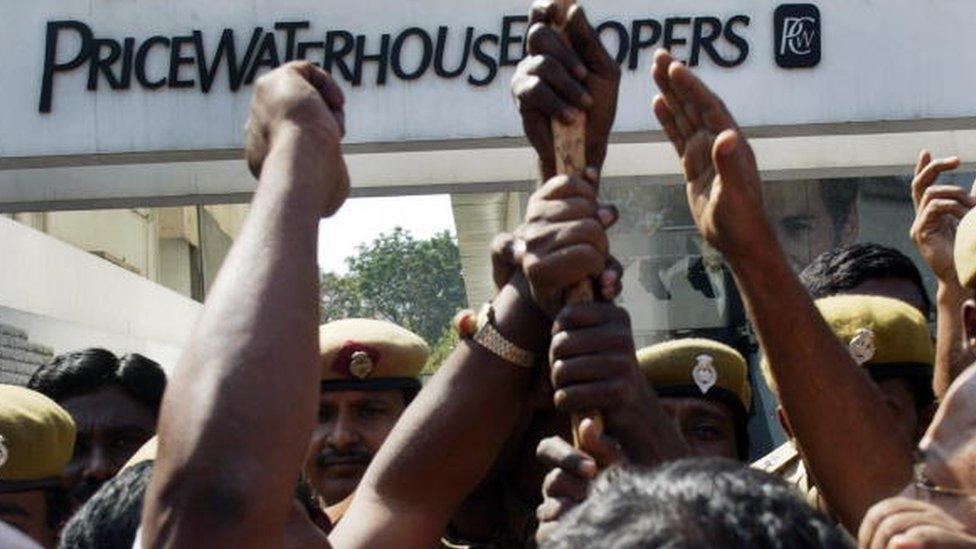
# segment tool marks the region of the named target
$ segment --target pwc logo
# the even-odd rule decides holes
[[[783,4],[776,9],[774,18],[776,63],[782,68],[808,68],[817,66],[821,59],[821,18],[819,8],[812,4]]]

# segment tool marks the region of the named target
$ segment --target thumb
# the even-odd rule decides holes
[[[623,455],[618,443],[613,439],[603,434],[602,422],[596,422],[586,417],[581,423],[579,428],[581,448],[592,456],[602,470],[623,460]]]
[[[712,148],[712,159],[718,173],[723,181],[735,184],[757,178],[757,169],[751,149],[745,137],[735,128],[724,130],[716,139]]]

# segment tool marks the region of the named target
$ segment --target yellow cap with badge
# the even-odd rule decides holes
[[[19,386],[0,385],[0,492],[15,492],[28,491],[58,485],[61,472],[71,459],[74,447],[76,431],[74,422],[69,414],[55,402],[42,394]]]
[[[647,380],[659,395],[710,396],[714,393],[727,392],[742,406],[742,410],[747,412],[751,405],[751,391],[748,375],[748,366],[742,355],[732,347],[716,341],[706,339],[689,338],[670,341],[639,350],[637,356],[639,364]]]
[[[751,406],[751,391],[747,362],[740,353],[730,346],[713,340],[696,338],[687,338],[670,341],[639,350],[637,356],[639,365],[646,378],[657,394],[662,397],[694,397],[721,402],[731,409],[735,418],[737,451],[740,459],[745,460],[749,452],[748,417]]]
[[[853,295],[839,295],[816,300],[816,306],[832,330],[846,347],[857,364],[866,368],[874,379],[893,378],[908,378],[922,381],[919,388],[924,392],[923,386],[930,388],[935,352],[931,334],[925,317],[914,307],[900,300],[879,296]],[[773,393],[777,391],[764,358],[762,365],[764,375]],[[921,397],[929,398],[928,392]]]
[[[954,258],[957,274],[962,287],[972,289],[976,288],[976,210],[971,210],[960,222],[957,229],[954,247]]]
[[[322,389],[327,390],[379,390],[420,387],[419,376],[429,357],[429,347],[421,337],[401,327],[389,322],[370,319],[347,319],[331,322],[320,327],[320,351],[322,362]]]

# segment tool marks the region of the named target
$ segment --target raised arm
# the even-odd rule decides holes
[[[958,279],[953,256],[956,228],[959,222],[976,203],[972,194],[957,186],[936,184],[939,174],[958,168],[960,161],[957,157],[934,159],[928,151],[921,152],[912,184],[912,196],[916,211],[916,217],[910,231],[910,235],[920,253],[935,275],[938,282],[936,297],[937,321],[936,359],[933,381],[933,388],[937,398],[942,399],[955,378],[975,360],[972,351],[966,348],[962,312],[962,307],[968,296]]]
[[[912,449],[910,441],[890,434],[896,432],[895,422],[879,390],[832,333],[790,267],[763,212],[762,186],[753,152],[725,105],[686,66],[674,61],[666,51],[657,52],[653,76],[662,93],[654,99],[654,112],[679,154],[685,173],[689,204],[697,226],[704,238],[724,255],[734,273],[752,323],[757,332],[779,390],[782,403],[822,493],[849,530],[856,531],[862,516],[872,504],[898,492],[911,477]]]
[[[316,242],[319,218],[333,214],[348,194],[348,179],[339,143],[343,134],[342,93],[327,74],[309,63],[291,63],[261,78],[254,91],[248,140],[248,161],[260,178],[250,215],[239,238],[234,244],[172,376],[163,403],[159,428],[160,446],[142,520],[144,547],[281,547],[294,491],[315,419],[319,382]]]
[[[597,208],[593,186],[582,179],[554,178],[531,197],[529,212],[536,212],[550,222],[533,224],[530,231],[519,231],[525,247],[519,251],[524,269],[504,285],[493,300],[494,327],[504,338],[539,357],[534,368],[525,368],[508,361],[473,340],[463,340],[403,415],[368,469],[346,516],[329,538],[337,547],[366,547],[385,546],[429,548],[442,534],[454,510],[485,476],[521,416],[536,369],[544,366],[551,322],[561,306],[561,295],[580,281],[600,276],[606,265],[606,244],[604,230],[595,217]]]

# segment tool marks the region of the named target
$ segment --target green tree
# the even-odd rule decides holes
[[[321,305],[323,322],[352,317],[380,318],[398,324],[422,336],[433,348],[440,342],[453,317],[466,303],[459,250],[452,236],[445,231],[429,239],[417,240],[408,232],[398,227],[393,232],[382,234],[370,244],[358,246],[356,255],[346,259],[348,270],[346,275],[322,274]]]

